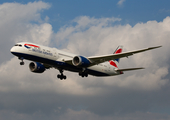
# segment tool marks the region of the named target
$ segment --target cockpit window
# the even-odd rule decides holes
[[[21,46],[23,45],[19,44],[14,45],[16,46],[23,47]]]

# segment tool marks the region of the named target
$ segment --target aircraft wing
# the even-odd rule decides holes
[[[106,55],[100,56],[96,56],[88,57],[88,58],[91,62],[93,65],[101,63],[107,61],[116,59],[130,56],[137,53],[143,52],[154,49],[161,47],[163,46],[157,46],[155,47],[151,47],[143,49],[133,51],[121,53],[115,54]]]
[[[87,57],[91,64],[88,66],[91,66],[102,63],[106,61],[112,60],[116,59],[130,56],[137,53],[143,52],[154,49],[161,47],[163,46],[157,46],[155,47],[151,47],[143,49],[131,51],[129,52],[125,52],[116,54],[112,54],[99,56],[95,56]],[[72,60],[66,60],[65,62],[69,64],[72,64]]]

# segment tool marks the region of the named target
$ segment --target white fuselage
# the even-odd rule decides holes
[[[45,65],[59,69],[66,70],[74,72],[78,72],[82,71],[82,68],[77,67],[71,64],[68,64],[64,62],[66,61],[74,58],[75,54],[73,54],[59,50],[55,48],[52,48],[44,46],[31,43],[27,42],[22,42],[15,45],[15,46],[11,48],[11,53],[15,55],[21,59],[25,59],[37,62],[39,62]],[[105,63],[100,63],[100,64],[85,68],[86,69],[88,70],[88,74],[96,76],[105,76],[118,75],[121,73],[116,71],[117,68],[109,64],[111,63],[108,62],[103,62]]]

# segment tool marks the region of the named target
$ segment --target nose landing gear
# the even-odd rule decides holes
[[[24,65],[24,60],[23,62],[24,58],[22,57],[17,58],[21,60],[20,65]]]

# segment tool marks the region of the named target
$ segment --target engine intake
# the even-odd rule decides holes
[[[31,62],[29,65],[30,71],[36,73],[43,73],[45,70],[44,64],[43,66],[41,63],[37,62]]]
[[[73,65],[79,67],[88,67],[89,66],[91,62],[89,61],[90,60],[82,56],[75,56],[72,61]]]

